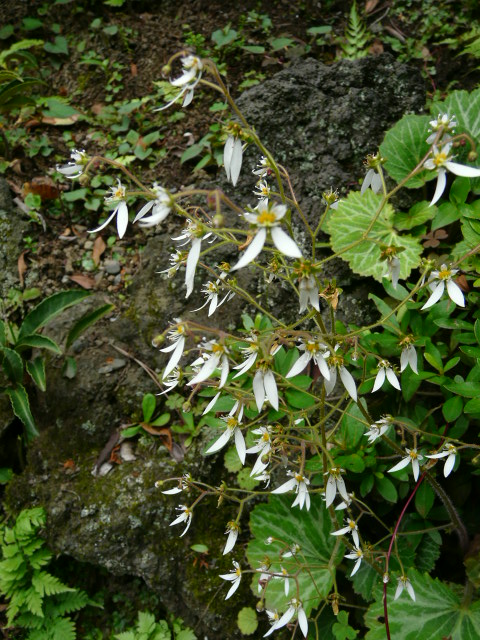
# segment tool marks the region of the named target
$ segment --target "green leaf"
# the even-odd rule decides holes
[[[72,379],[76,377],[77,371],[77,366],[76,359],[71,356],[67,356],[64,361],[62,368],[62,375],[67,378]]]
[[[6,484],[11,480],[13,476],[13,472],[12,469],[8,468],[0,468],[0,484]]]
[[[65,291],[56,293],[42,301],[27,314],[20,328],[18,338],[20,339],[26,336],[34,333],[52,319],[67,308],[80,302],[92,294],[90,292],[77,290]]]
[[[477,640],[480,636],[480,601],[470,603],[468,607],[462,606],[463,590],[453,591],[444,583],[412,569],[407,573],[416,594],[416,603],[412,602],[405,592],[395,601],[394,599],[397,581],[393,579],[388,586],[388,612],[391,637],[408,640],[451,638],[451,640]],[[384,610],[382,589],[376,588],[376,602],[370,606],[365,618],[369,630],[364,640],[385,640],[385,628],[383,620]]]
[[[397,229],[404,230],[408,230],[414,227],[422,224],[434,218],[437,213],[437,206],[431,206],[428,201],[422,201],[414,204],[407,213],[401,212],[394,214],[394,225]]]
[[[480,396],[480,383],[472,381],[461,382],[457,382],[453,380],[445,382],[443,386],[450,391],[461,396],[472,398],[476,398]]]
[[[53,43],[49,42],[44,43],[44,47],[45,51],[55,54],[59,54],[68,55],[68,46],[66,38],[63,36],[56,36]]]
[[[359,632],[354,629],[348,624],[348,618],[349,614],[343,610],[339,612],[337,618],[337,622],[333,624],[332,629],[335,636],[336,640],[354,640]]]
[[[432,222],[432,231],[442,228],[460,219],[461,215],[459,210],[456,205],[455,205],[450,202],[443,202],[438,208],[437,214]]]
[[[480,141],[480,88],[472,92],[462,90],[452,91],[443,102],[434,102],[431,107],[431,113],[435,115],[439,113],[445,113],[454,114],[457,124],[455,128],[455,134],[464,133],[468,133],[475,141],[477,145]]]
[[[426,518],[429,512],[433,505],[435,498],[435,494],[431,486],[425,481],[420,484],[420,485],[415,495],[415,506],[418,512],[422,517],[422,518]]]
[[[435,567],[436,562],[440,555],[441,547],[440,549],[441,539],[440,537],[440,544],[429,535],[424,535],[419,545],[416,550],[415,566],[418,571],[423,572],[431,572]]]
[[[182,164],[196,157],[202,153],[205,149],[205,145],[201,143],[195,143],[188,147],[183,153],[180,159],[181,164]]]
[[[142,405],[143,417],[145,422],[149,422],[155,411],[156,405],[156,398],[153,394],[149,393],[143,396]]]
[[[291,573],[298,573],[298,586],[307,616],[328,594],[333,583],[334,568],[327,569],[336,543],[335,537],[330,535],[331,529],[331,521],[322,499],[314,494],[311,499],[311,507],[309,511],[291,507],[294,498],[294,494],[283,496],[269,496],[269,502],[255,507],[250,516],[250,528],[253,537],[247,548],[247,557],[252,569],[257,570],[265,561],[266,556],[271,562],[270,571],[280,572],[281,566]],[[266,606],[270,609],[286,610],[289,599],[284,593],[284,585],[282,580],[270,580],[266,592]],[[282,558],[281,554],[294,544],[300,545],[299,557],[300,563],[294,558]],[[253,593],[257,596],[258,575],[254,575],[252,587]],[[343,556],[344,548],[340,544],[335,561],[339,562]],[[277,540],[267,545],[266,540],[271,536]],[[305,565],[309,570],[299,569],[299,565]]]
[[[386,134],[383,142],[380,146],[380,154],[386,159],[385,168],[389,175],[397,182],[402,181],[419,163],[428,151],[430,146],[426,141],[430,120],[429,116],[406,115],[391,128]],[[427,181],[436,177],[436,172],[423,170],[404,185],[409,188],[421,187]]]
[[[312,394],[308,394],[294,389],[295,390],[288,390],[285,392],[285,396],[290,407],[297,409],[306,409],[311,407],[315,404],[317,400]],[[293,383],[296,378],[292,378]]]
[[[10,382],[14,384],[22,382],[24,369],[23,365],[23,361],[20,355],[15,351],[6,347],[2,347],[0,350],[0,355],[2,358],[2,364],[4,371]]]
[[[104,304],[93,311],[85,314],[73,325],[68,334],[66,341],[65,347],[67,350],[83,332],[103,317],[115,309],[115,305],[111,304]]]
[[[35,359],[26,363],[26,367],[29,374],[34,382],[40,390],[44,392],[46,389],[46,381],[45,362],[43,357],[37,356]]]
[[[249,607],[243,607],[239,612],[237,618],[237,623],[238,627],[243,635],[249,635],[253,634],[256,630],[258,626],[258,621],[256,612],[253,608]]]
[[[371,276],[381,282],[383,277],[388,275],[387,262],[381,260],[382,249],[380,245],[400,247],[404,248],[400,255],[400,278],[405,279],[409,277],[411,270],[419,265],[422,249],[419,239],[409,235],[399,235],[393,226],[394,210],[389,203],[385,204],[372,227],[369,231],[366,239],[361,239],[369,228],[373,219],[380,207],[382,197],[369,189],[362,195],[358,192],[350,192],[346,198],[340,201],[337,209],[332,213],[328,225],[333,250],[349,263],[353,271],[358,274]]]
[[[70,191],[67,191],[62,194],[63,199],[67,202],[74,202],[82,200],[86,198],[88,192],[86,188],[81,188]]]
[[[166,412],[157,417],[154,421],[151,422],[151,426],[153,426],[158,427],[163,426],[168,423],[171,417],[170,413]]]
[[[381,478],[375,478],[375,485],[378,491],[383,498],[389,502],[395,503],[398,499],[398,495],[397,490],[393,482],[387,477]]]
[[[362,561],[360,567],[353,577],[350,577],[355,593],[362,596],[363,599],[368,602],[373,600],[373,589],[375,584],[379,582],[380,578],[377,572],[366,562]]]
[[[466,403],[464,408],[464,412],[468,414],[473,414],[480,413],[480,398],[477,397],[470,400]]]
[[[442,411],[444,417],[447,422],[453,422],[461,415],[463,408],[463,399],[459,396],[452,396],[443,404]]]
[[[367,426],[365,418],[357,404],[351,401],[346,410],[341,422],[340,432],[339,433],[339,440],[343,447],[354,450],[361,441]],[[364,405],[365,403],[363,399],[359,401]]]
[[[39,435],[30,408],[28,396],[23,386],[18,385],[17,387],[6,389],[6,392],[10,399],[14,413],[22,422],[25,426],[27,443]]]
[[[35,334],[25,336],[16,342],[15,347],[15,351],[21,351],[28,348],[34,348],[47,349],[59,355],[62,353],[60,348],[55,341],[50,338],[46,336]]]
[[[122,430],[121,435],[124,438],[128,438],[133,437],[139,433],[142,429],[141,425],[135,425]]]
[[[224,459],[224,464],[227,470],[231,472],[237,472],[241,470],[243,466],[235,447],[231,447],[225,452]]]
[[[471,187],[470,178],[457,176],[453,182],[450,188],[449,195],[449,199],[455,204],[460,204],[465,203]]]
[[[244,50],[250,53],[257,54],[263,54],[265,51],[265,47],[257,45],[248,45],[240,47]]]

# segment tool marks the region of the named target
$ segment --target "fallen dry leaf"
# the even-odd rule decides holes
[[[18,258],[17,265],[19,277],[20,284],[23,288],[24,284],[24,275],[26,272],[28,267],[27,266],[27,262],[26,264],[25,257],[26,251],[23,251],[19,256]]]
[[[96,239],[92,251],[92,258],[96,266],[98,266],[100,261],[101,256],[104,252],[106,248],[106,245],[102,237],[103,236],[98,235]]]
[[[136,77],[138,75],[138,71],[137,66],[135,63],[131,63],[130,67],[131,75],[132,77]]]
[[[379,2],[379,0],[367,0],[365,4],[365,13],[368,14],[372,12],[377,6]]]
[[[55,199],[59,197],[59,189],[51,178],[47,176],[33,178],[31,182],[25,182],[23,186],[22,193],[23,198],[30,193],[40,196],[42,200]]]
[[[75,274],[70,277],[70,281],[71,280],[83,288],[88,290],[94,288],[96,284],[94,279],[88,276],[81,274]]]
[[[172,449],[172,437],[170,429],[166,427],[157,427],[150,425],[146,423],[142,423],[141,425],[144,430],[152,435],[162,437],[163,443],[169,451]]]

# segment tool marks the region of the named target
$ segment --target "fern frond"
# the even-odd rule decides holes
[[[41,596],[58,594],[73,591],[72,589],[62,583],[59,579],[45,571],[35,571],[32,577],[32,584],[35,589]]]
[[[83,591],[74,589],[67,593],[63,593],[57,596],[51,601],[49,600],[45,608],[45,613],[52,617],[57,617],[83,609],[90,601],[88,595]]]
[[[369,35],[365,24],[357,11],[356,2],[353,2],[350,12],[347,26],[344,35],[344,40],[340,44],[344,58],[352,60],[364,57],[368,54],[368,49]]]

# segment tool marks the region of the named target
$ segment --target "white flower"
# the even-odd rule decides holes
[[[404,589],[406,589],[411,599],[414,601],[416,600],[415,593],[412,585],[409,579],[404,575],[403,575],[398,578],[398,585],[395,593],[394,600],[397,600],[400,596]]]
[[[269,472],[265,469],[260,473],[258,473],[254,475],[250,474],[252,477],[252,479],[258,482],[265,482],[264,487],[265,489],[269,487],[271,479],[270,472]]]
[[[111,195],[106,197],[105,198],[105,202],[111,204],[117,204],[109,218],[97,228],[93,230],[89,231],[89,233],[95,233],[101,230],[107,226],[116,215],[117,217],[117,229],[120,240],[124,236],[128,223],[128,208],[126,202],[126,189],[118,179],[117,187],[110,187]]]
[[[234,569],[228,574],[224,574],[220,575],[221,578],[228,581],[232,581],[232,584],[225,598],[226,601],[228,599],[233,595],[240,585],[242,573],[241,569],[239,565],[236,561],[233,561]]]
[[[378,372],[373,386],[372,393],[378,391],[383,385],[385,381],[385,377],[390,383],[390,384],[398,390],[401,390],[400,384],[390,364],[387,360],[381,360],[378,365]]]
[[[391,416],[385,416],[379,420],[369,426],[371,427],[366,431],[364,435],[368,437],[368,442],[371,444],[387,432],[392,422]]]
[[[167,273],[167,277],[172,277],[180,267],[181,265],[186,263],[186,259],[188,255],[188,252],[178,251],[170,255],[170,267],[164,270],[157,272],[158,273]]]
[[[183,537],[189,528],[192,520],[193,514],[193,510],[192,510],[184,505],[180,505],[177,509],[177,511],[181,511],[181,514],[168,526],[173,526],[185,522],[186,526],[180,537]]]
[[[261,366],[257,370],[253,379],[253,389],[258,411],[260,412],[266,399],[268,400],[273,408],[278,411],[279,405],[278,391],[274,374],[270,369]]]
[[[319,288],[313,275],[301,279],[299,283],[299,302],[300,306],[299,311],[301,313],[307,310],[307,305],[309,304],[318,311],[320,311],[319,302]]]
[[[363,552],[359,547],[357,544],[354,551],[350,553],[345,555],[345,558],[356,560],[354,567],[350,575],[351,576],[352,576],[357,572],[360,567],[363,557]]]
[[[234,415],[222,416],[222,418],[226,425],[226,429],[216,442],[212,444],[206,452],[206,454],[214,453],[222,449],[230,440],[233,434],[237,452],[242,465],[245,464],[246,452],[246,447],[244,437],[240,428],[239,427],[239,421]]]
[[[301,546],[297,543],[293,543],[289,548],[289,550],[281,554],[281,557],[285,559],[285,558],[294,557],[301,551]]]
[[[270,164],[268,160],[265,156],[262,156],[259,163],[257,164],[257,168],[251,172],[261,178],[266,177],[272,174],[272,170]]]
[[[443,294],[446,286],[448,295],[453,302],[458,306],[465,307],[465,300],[462,292],[459,286],[452,279],[457,273],[458,269],[447,269],[446,264],[442,264],[439,271],[436,270],[432,271],[433,280],[427,284],[432,292],[432,293],[426,303],[422,306],[421,310],[429,308],[439,301]]]
[[[257,476],[262,473],[268,467],[268,462],[264,462],[264,457],[271,451],[271,435],[272,427],[268,425],[268,426],[252,430],[251,434],[259,435],[256,445],[248,449],[246,453],[259,453],[258,457],[250,474],[252,476]]]
[[[347,525],[341,529],[331,533],[331,535],[339,536],[348,534],[349,533],[351,534],[354,542],[355,547],[358,548],[360,545],[358,530],[358,526],[354,520],[348,517],[347,521]]]
[[[140,210],[135,217],[134,222],[140,221],[140,226],[147,227],[153,226],[163,221],[168,215],[172,207],[172,201],[170,196],[167,191],[156,183],[153,184],[152,191],[155,195],[155,198],[146,203]],[[151,210],[151,215],[147,217],[144,216]]]
[[[374,168],[370,168],[367,172],[361,187],[361,195],[370,187],[374,193],[378,194],[382,189],[382,180],[379,174]]]
[[[342,356],[336,353],[339,347],[337,344],[334,349],[335,353],[330,355],[327,360],[329,367],[330,378],[325,378],[324,384],[327,395],[329,395],[333,390],[336,384],[337,376],[337,369],[341,380],[346,390],[352,399],[357,403],[357,392],[355,382],[353,376],[348,371],[343,364],[344,360]]]
[[[172,341],[171,345],[159,350],[165,353],[173,352],[162,376],[162,380],[165,380],[168,376],[175,368],[182,357],[185,345],[185,336],[187,328],[185,324],[181,323],[180,319],[176,319],[177,325],[168,332],[167,336]]]
[[[180,493],[188,487],[189,483],[192,479],[191,474],[187,473],[183,475],[181,481],[181,485],[169,490],[162,491],[162,494],[169,495],[174,495]],[[159,480],[155,484],[156,487],[163,485],[163,481]]]
[[[308,621],[301,602],[297,598],[293,598],[290,602],[287,610],[281,617],[281,618],[274,623],[263,637],[266,637],[270,635],[276,630],[285,626],[289,623],[296,612],[299,626],[305,638],[308,634]]]
[[[228,536],[223,553],[223,556],[227,554],[232,550],[236,543],[240,529],[238,523],[234,521],[230,521],[227,525],[227,529],[225,533]]]
[[[216,282],[210,281],[205,284],[202,291],[206,296],[206,302],[200,307],[190,312],[194,313],[202,309],[210,303],[208,314],[209,318],[214,313],[217,308],[227,301],[234,297],[235,293],[236,292],[228,291],[224,297],[219,302],[219,294],[221,287],[222,280],[217,278]]]
[[[325,345],[317,340],[302,340],[299,346],[299,350],[304,352],[298,359],[287,374],[286,378],[294,377],[302,372],[311,360],[315,363],[326,380],[330,380],[330,371],[326,359],[329,355],[326,345]]]
[[[248,340],[249,346],[241,348],[242,353],[247,357],[244,362],[240,364],[233,367],[235,369],[239,369],[238,373],[235,374],[234,379],[242,375],[248,371],[254,364],[257,358],[260,348],[257,337],[252,334],[252,338]]]
[[[406,467],[410,464],[412,464],[413,475],[416,482],[419,476],[420,470],[419,461],[423,459],[422,455],[417,453],[416,448],[409,450],[411,449],[406,448],[405,450],[408,455],[404,458],[392,468],[387,471],[391,473],[402,469]]]
[[[203,353],[204,362],[197,374],[188,383],[189,387],[200,383],[208,379],[219,366],[221,370],[221,376],[218,388],[222,388],[226,382],[229,371],[228,351],[225,345],[214,340],[205,343],[204,348],[211,353]]]
[[[72,179],[78,178],[83,172],[89,160],[88,156],[84,150],[78,150],[74,149],[71,153],[72,162],[69,162],[65,165],[57,165],[56,170],[60,173],[69,178]]]
[[[224,148],[223,159],[227,179],[231,181],[235,188],[241,170],[243,153],[243,147],[241,139],[231,135],[228,137]]]
[[[416,375],[418,374],[417,361],[417,353],[415,348],[412,344],[406,343],[401,353],[400,360],[400,371],[403,372],[408,365]]]
[[[253,193],[260,198],[269,198],[271,193],[271,188],[265,180],[260,180],[257,184],[255,189]]]
[[[245,267],[257,257],[263,248],[267,238],[268,231],[270,231],[271,237],[275,246],[280,252],[288,257],[295,258],[302,258],[300,250],[292,238],[285,233],[280,226],[280,222],[287,212],[287,206],[283,204],[270,203],[267,198],[261,200],[253,212],[247,212],[243,214],[246,220],[251,224],[257,227],[257,231],[253,239],[242,257],[232,269],[232,271]]]
[[[426,140],[428,144],[432,144],[435,140],[440,129],[443,129],[443,133],[445,134],[453,133],[455,128],[457,125],[454,115],[450,116],[447,114],[439,114],[437,119],[434,119],[429,122],[430,126],[429,131],[433,132]]]
[[[336,496],[337,490],[347,503],[350,499],[346,489],[345,483],[341,475],[344,470],[337,467],[329,469],[331,470],[323,475],[328,475],[327,484],[326,482],[325,490],[326,506],[327,508],[333,503]]]
[[[399,258],[395,255],[396,256],[389,256],[386,261],[388,270],[393,286],[396,290],[400,276],[401,264]]]
[[[446,477],[450,474],[454,467],[456,458],[457,450],[453,444],[449,443],[450,444],[445,444],[442,451],[438,453],[430,455],[426,455],[427,458],[434,459],[438,459],[446,457],[444,468],[444,476]]]
[[[163,110],[169,107],[176,102],[183,96],[185,96],[182,106],[186,107],[191,103],[194,94],[194,90],[200,79],[202,74],[203,66],[202,60],[196,56],[192,55],[189,55],[181,58],[183,73],[180,77],[174,80],[170,81],[172,86],[177,87],[181,89],[177,96],[167,104],[157,110]]]
[[[287,475],[292,476],[292,478],[273,491],[272,494],[282,494],[294,489],[297,495],[291,506],[293,507],[298,505],[301,510],[305,504],[307,510],[310,510],[310,497],[308,493],[308,486],[311,482],[301,474],[291,471],[287,471]]]
[[[455,175],[465,177],[480,177],[480,168],[476,168],[454,162],[452,162],[452,158],[449,154],[453,144],[449,142],[439,149],[434,144],[432,150],[432,157],[428,158],[424,163],[424,167],[429,170],[434,170],[438,173],[436,188],[430,206],[436,203],[442,195],[446,185],[446,175],[447,169]]]
[[[186,292],[186,298],[189,297],[193,290],[196,267],[201,253],[201,244],[203,240],[209,237],[212,233],[205,233],[204,226],[189,220],[186,227],[180,236],[171,239],[175,241],[183,241],[179,246],[184,246],[190,242],[191,242],[191,247],[188,253],[186,264],[185,278]]]
[[[162,392],[156,395],[162,395],[170,393],[173,389],[177,387],[179,383],[181,378],[181,374],[178,368],[174,368],[164,380],[162,377],[162,384],[164,384],[166,388]]]

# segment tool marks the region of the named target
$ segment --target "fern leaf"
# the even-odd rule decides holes
[[[48,596],[72,591],[72,589],[62,583],[59,579],[45,571],[35,571],[32,578],[32,584],[36,591],[42,596],[46,595]]]
[[[136,636],[134,632],[132,631],[128,631],[121,633],[114,636],[115,640],[136,640]]]
[[[353,60],[364,57],[368,54],[367,45],[368,47],[369,36],[365,25],[357,10],[356,3],[355,1],[352,5],[346,30],[344,36],[344,41],[340,43],[343,53],[344,58]]]
[[[155,617],[153,614],[145,612],[138,612],[138,619],[137,628],[139,633],[149,634],[153,632],[156,625],[155,621]]]
[[[74,589],[68,593],[64,593],[57,596],[54,601],[47,603],[47,610],[49,611],[51,606],[53,608],[52,617],[57,617],[65,614],[66,613],[71,613],[80,610],[86,606],[90,601],[86,592]]]
[[[25,604],[30,612],[41,617],[44,617],[43,610],[43,597],[32,585],[25,593]]]
[[[45,565],[49,563],[52,557],[52,553],[46,548],[42,548],[35,552],[34,556],[28,559],[30,564],[33,569],[38,569]],[[42,545],[44,542],[42,539]]]

